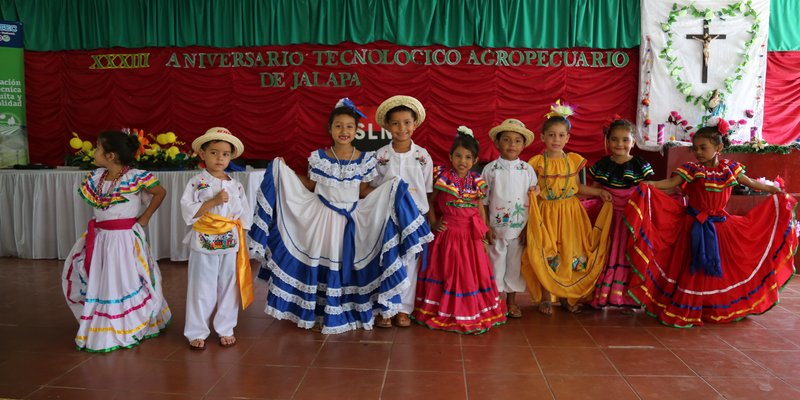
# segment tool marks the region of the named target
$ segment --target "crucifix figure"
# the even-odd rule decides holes
[[[707,83],[707,72],[709,63],[710,47],[711,42],[716,39],[726,39],[726,34],[709,34],[709,24],[710,20],[704,18],[703,25],[703,34],[690,34],[685,36],[688,39],[698,40],[702,42],[703,50],[702,82],[703,83]]]

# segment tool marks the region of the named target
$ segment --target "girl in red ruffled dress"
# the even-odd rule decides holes
[[[479,334],[486,332],[493,326],[506,323],[506,306],[501,300],[494,280],[493,269],[485,249],[483,240],[488,230],[485,211],[481,200],[486,194],[486,184],[479,174],[470,170],[477,160],[479,142],[462,126],[450,150],[451,167],[435,174],[436,178],[430,203],[435,206],[429,210],[428,217],[432,230],[436,235],[430,252],[428,265],[422,267],[418,275],[415,307],[412,317],[418,322],[430,328],[464,333]]]
[[[798,242],[795,216],[796,200],[776,187],[752,180],[744,174],[744,166],[734,161],[720,158],[719,154],[727,141],[727,122],[714,116],[709,126],[699,129],[693,138],[693,151],[697,161],[684,164],[675,171],[672,177],[661,181],[642,183],[632,197],[625,211],[625,217],[632,231],[628,252],[634,271],[629,292],[653,316],[666,325],[681,327],[701,326],[706,322],[725,323],[766,312],[778,302],[780,290],[795,273],[793,258]],[[730,215],[724,210],[733,186],[738,184],[774,194],[743,216]],[[684,206],[653,188],[668,189],[682,185],[688,200],[688,206]]]

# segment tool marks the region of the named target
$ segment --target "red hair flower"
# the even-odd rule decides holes
[[[729,122],[721,118],[720,118],[718,123],[717,126],[718,132],[723,136],[727,136],[730,128],[730,126]]]

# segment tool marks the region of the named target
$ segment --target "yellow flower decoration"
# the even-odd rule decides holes
[[[180,153],[180,149],[176,146],[172,146],[168,148],[166,152],[168,157],[171,159],[173,159]]]
[[[71,148],[75,150],[79,150],[82,149],[83,145],[83,141],[79,137],[77,133],[73,132],[71,133],[74,137],[70,139],[69,144]]]

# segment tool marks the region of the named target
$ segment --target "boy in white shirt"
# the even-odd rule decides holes
[[[392,141],[376,152],[378,176],[370,184],[375,187],[397,176],[408,184],[408,189],[423,218],[429,209],[427,194],[433,190],[433,170],[432,159],[426,150],[413,142],[411,138],[415,130],[424,120],[426,115],[423,105],[414,97],[398,95],[385,100],[376,111],[376,122],[391,133]],[[410,315],[414,308],[418,263],[418,256],[411,254],[402,260],[407,270],[410,286],[401,294],[402,308],[395,318],[395,325],[402,327],[410,326]],[[391,320],[377,317],[376,327],[392,327]]]
[[[488,185],[488,192],[484,200],[487,210],[490,244],[488,251],[494,270],[495,279],[499,292],[505,292],[509,318],[520,318],[522,314],[515,297],[517,292],[525,291],[525,283],[520,270],[521,259],[525,245],[525,227],[527,222],[529,205],[528,192],[532,190],[538,193],[537,178],[535,171],[530,165],[518,158],[523,149],[532,143],[534,136],[520,120],[508,119],[501,124],[491,129],[489,135],[500,153],[500,157],[486,165],[481,174]]]
[[[245,308],[253,301],[253,290],[245,231],[250,229],[253,212],[248,204],[243,185],[225,173],[230,160],[241,155],[244,149],[242,142],[225,128],[215,127],[193,141],[192,148],[205,163],[205,170],[190,180],[181,198],[181,209],[183,218],[192,228],[184,241],[190,248],[187,294],[185,336],[190,342],[191,350],[204,350],[209,331],[209,322],[213,311],[216,306],[213,325],[222,347],[232,346],[237,342],[232,332],[237,323],[239,305]]]

